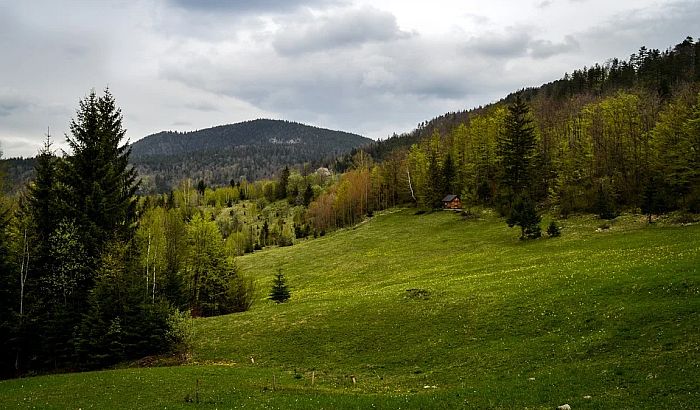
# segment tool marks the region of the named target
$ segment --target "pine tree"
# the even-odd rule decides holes
[[[35,170],[35,178],[29,185],[27,192],[26,200],[22,205],[22,213],[28,217],[33,243],[33,262],[32,267],[36,274],[43,276],[49,273],[51,264],[49,238],[54,233],[65,214],[64,206],[60,200],[61,193],[59,192],[57,168],[59,159],[52,153],[50,137],[49,134],[36,159]]]
[[[206,190],[207,186],[203,179],[198,181],[196,189],[200,196],[203,196]]]
[[[308,207],[311,202],[312,202],[314,195],[313,189],[312,188],[310,184],[307,184],[306,188],[303,195],[304,206]]]
[[[427,188],[427,201],[432,208],[439,208],[441,205],[441,201],[444,197],[443,193],[445,192],[444,183],[444,179],[442,171],[437,159],[437,155],[433,153],[429,157],[428,172],[429,184]]]
[[[535,133],[528,105],[517,95],[515,101],[508,108],[508,113],[505,120],[505,129],[499,140],[499,150],[501,157],[502,172],[501,179],[502,183],[510,192],[513,197],[525,193],[530,194],[534,150],[536,145]]]
[[[277,273],[275,277],[269,298],[277,303],[283,303],[290,299],[290,292],[286,283],[286,280],[282,272],[282,269],[280,268]]]
[[[455,180],[456,172],[452,156],[448,153],[442,167],[443,180],[442,185],[443,191],[441,196],[443,197],[450,194],[458,194],[455,191]]]
[[[277,199],[285,199],[287,196],[288,181],[290,176],[290,170],[286,165],[279,177],[279,181],[277,187]]]
[[[66,203],[69,207],[68,217],[74,220],[83,236],[82,240],[91,264],[97,263],[106,244],[114,240],[124,241],[132,238],[136,214],[135,193],[138,187],[136,172],[128,163],[130,151],[129,144],[120,145],[126,133],[122,126],[122,114],[108,88],[99,99],[93,90],[85,99],[80,101],[76,118],[72,120],[70,125],[71,135],[66,137],[72,152],[64,161],[60,174],[61,183],[67,188]]]
[[[0,378],[12,376],[14,372],[16,340],[17,313],[16,296],[19,292],[16,278],[19,270],[10,254],[10,240],[8,229],[12,215],[11,207],[5,201],[2,188],[3,178],[0,174],[0,347]]]
[[[541,220],[535,208],[535,203],[527,196],[517,196],[513,203],[510,215],[507,219],[507,223],[510,228],[516,225],[521,227],[521,240],[530,239],[535,239],[541,237],[541,229],[539,225]]]
[[[561,234],[561,229],[555,221],[551,221],[547,229],[547,233],[549,237],[559,237]]]
[[[663,192],[662,179],[653,175],[647,179],[643,192],[641,209],[643,213],[647,215],[648,223],[652,224],[652,215],[665,211],[664,196]]]

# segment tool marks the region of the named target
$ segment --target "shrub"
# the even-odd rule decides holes
[[[293,243],[292,239],[285,235],[280,235],[280,236],[277,241],[278,246],[282,247],[291,246],[293,245]]]
[[[561,234],[561,230],[559,226],[557,225],[555,221],[551,221],[546,231],[549,237],[559,237]]]
[[[189,350],[192,344],[194,334],[192,317],[189,311],[182,311],[175,309],[168,318],[169,329],[166,334],[166,339],[170,345],[175,347],[175,350],[182,352]]]
[[[255,283],[253,279],[249,277],[244,277],[238,273],[232,280],[229,290],[230,307],[233,312],[243,312],[249,310],[254,301],[255,291]]]

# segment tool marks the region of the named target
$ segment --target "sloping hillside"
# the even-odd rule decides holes
[[[190,365],[170,368],[131,369],[41,377],[0,382],[0,393],[6,406],[35,405],[47,408],[103,406],[118,400],[122,407],[187,408],[195,400],[213,408],[552,408],[567,402],[574,408],[694,408],[700,397],[700,382],[696,376],[700,362],[700,225],[676,225],[665,219],[649,227],[641,216],[624,215],[603,231],[594,217],[575,217],[564,222],[563,237],[524,242],[498,218],[485,211],[469,221],[447,211],[415,216],[413,210],[391,210],[351,229],[289,247],[272,249],[239,258],[239,268],[257,278],[259,301],[246,313],[194,320],[195,343]],[[274,273],[281,267],[293,292],[290,302],[277,305],[265,299]]]
[[[152,189],[163,192],[185,178],[205,181],[209,184],[228,184],[230,180],[244,177],[249,181],[271,176],[286,165],[309,163],[319,165],[364,144],[370,143],[370,139],[354,134],[314,127],[288,121],[260,119],[184,133],[167,131],[148,136],[132,144],[131,159],[141,175],[152,181]]]

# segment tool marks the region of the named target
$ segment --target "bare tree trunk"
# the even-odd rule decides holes
[[[410,171],[407,166],[407,170],[408,180],[409,186],[412,198],[413,198],[414,202],[417,202],[411,182]]]
[[[147,256],[145,270],[146,295],[148,295],[149,291],[149,269],[150,257],[151,239],[151,235],[150,228],[148,234]]]
[[[158,248],[154,249],[153,266],[153,271],[152,292],[152,302],[153,304],[155,300],[156,280],[156,269],[157,253],[157,249]]]
[[[19,321],[20,327],[23,321],[24,299],[25,285],[28,274],[29,260],[30,262],[29,248],[27,238],[27,228],[25,228],[24,233],[24,237],[22,257],[20,275],[20,298]],[[15,366],[15,370],[19,370],[20,355],[20,351],[18,350],[16,355]]]
[[[23,303],[25,287],[26,280],[28,275],[29,257],[29,249],[27,239],[27,228],[25,228],[24,235],[23,249],[21,266],[20,277],[20,320],[23,315]]]

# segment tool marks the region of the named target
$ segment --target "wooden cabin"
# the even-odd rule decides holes
[[[461,199],[456,195],[447,195],[446,197],[442,199],[443,207],[443,209],[461,209],[462,207]]]

